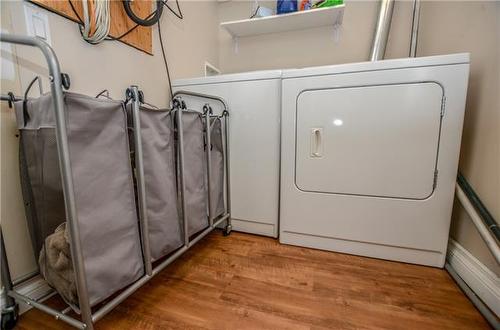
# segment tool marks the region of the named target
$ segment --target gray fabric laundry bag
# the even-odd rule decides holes
[[[141,135],[145,182],[146,208],[148,220],[151,256],[154,261],[170,253],[183,245],[182,224],[178,210],[177,185],[176,181],[175,144],[173,124],[173,120],[169,110],[155,110],[140,106]],[[133,127],[131,119],[131,104],[126,108],[129,115],[129,125]]]
[[[210,135],[211,145],[211,169],[212,175],[210,183],[211,183],[211,200],[212,218],[216,218],[225,212],[224,199],[224,148],[221,118],[211,118],[211,125]]]
[[[193,111],[183,110],[182,114],[183,132],[184,162],[185,195],[186,209],[186,217],[188,224],[188,234],[190,236],[208,227],[207,193],[206,182],[207,177],[205,145],[204,130],[204,123],[200,113]]]
[[[141,277],[144,272],[129,152],[125,109],[122,102],[93,98],[72,93],[64,93],[64,101],[66,114],[68,139],[80,236],[90,303],[95,305]],[[55,138],[55,126],[53,102],[51,94],[46,94],[38,98],[27,100],[23,107],[23,102],[16,102],[16,116],[21,135],[21,171],[24,196],[29,204],[28,217],[30,231],[36,245],[36,252],[40,251],[40,246],[48,235],[52,233],[59,224],[66,221]]]
[[[41,128],[39,129],[28,129],[20,131],[19,158],[21,185],[25,208],[27,223],[36,260],[38,260],[40,251],[41,251],[46,237],[53,233],[58,226],[65,221],[66,217],[58,159],[55,133],[53,128]]]

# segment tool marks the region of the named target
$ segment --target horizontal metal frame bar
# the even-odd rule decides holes
[[[188,91],[181,90],[174,93],[172,99],[175,99],[177,96],[182,95],[195,96],[193,97],[204,98],[214,100],[220,102],[223,106],[225,111],[229,111],[228,106],[226,102],[223,98],[216,96],[200,93]]]
[[[22,98],[18,96],[14,96],[14,99],[12,100],[10,96],[8,95],[1,94],[1,101],[19,101],[23,99]]]
[[[92,315],[92,321],[95,322],[102,318],[114,308],[122,302],[161,271],[170,264],[177,259],[186,251],[204,237],[212,231],[218,225],[229,217],[229,214],[226,214],[219,219],[186,245],[182,247],[169,257],[157,266],[153,268],[152,274],[144,276],[137,281],[126,289],[112,300],[102,307],[96,312]]]
[[[157,266],[153,268],[151,275],[146,275],[130,286],[112,300],[95,312],[92,316],[92,322],[94,323],[101,319],[118,305],[164,269],[174,261],[184,254],[189,249],[211,232],[221,223],[229,217],[229,214],[225,214],[216,221],[186,245],[182,247],[169,257]],[[68,307],[62,311],[51,308],[36,300],[32,299],[13,290],[11,290],[7,294],[17,300],[24,302],[26,305],[31,306],[55,317],[56,320],[60,320],[80,329],[86,329],[87,327],[84,323],[67,315],[66,314],[72,309]],[[39,299],[40,300],[44,300],[54,295],[55,291]]]
[[[44,312],[55,317],[57,321],[60,320],[69,324],[70,325],[79,329],[85,329],[87,328],[86,324],[73,318],[66,315],[54,309],[32,299],[24,295],[20,294],[14,290],[8,291],[8,295],[17,300],[24,302],[26,305],[31,306]]]

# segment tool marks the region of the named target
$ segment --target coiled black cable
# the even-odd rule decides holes
[[[123,0],[122,2],[125,10],[130,19],[136,23],[137,24],[143,26],[151,26],[157,23],[161,17],[163,11],[163,7],[164,5],[163,1],[159,0],[156,1],[157,8],[153,15],[150,17],[145,19],[141,18],[136,15],[135,14],[132,9],[131,6],[132,1],[130,0]]]

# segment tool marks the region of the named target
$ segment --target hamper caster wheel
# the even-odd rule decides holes
[[[10,307],[4,309],[1,313],[1,330],[9,330],[14,329],[15,325],[17,324],[18,316],[18,305]]]
[[[224,229],[223,232],[223,236],[227,236],[231,233],[232,229],[232,226],[231,225],[227,225]]]

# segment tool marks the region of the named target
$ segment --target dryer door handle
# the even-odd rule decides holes
[[[311,131],[311,157],[317,158],[322,157],[323,147],[323,137],[322,128],[312,128]]]

